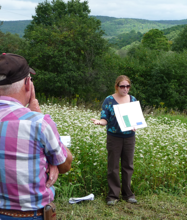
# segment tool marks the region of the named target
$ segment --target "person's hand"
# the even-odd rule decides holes
[[[40,107],[38,101],[35,97],[35,91],[33,83],[30,81],[31,85],[31,95],[28,107],[31,111],[41,112]]]
[[[93,118],[91,118],[91,119],[95,125],[101,125],[101,121]]]
[[[131,130],[135,132],[135,131],[138,129],[134,128]]]
[[[98,119],[92,118],[91,119],[95,125],[100,125],[104,126],[107,125],[107,121],[104,119],[96,120]]]
[[[58,166],[56,166],[49,164],[49,166],[47,170],[46,171],[48,174],[49,172],[49,178],[47,182],[46,183],[46,187],[49,188],[55,183],[58,177],[59,171],[57,167]]]

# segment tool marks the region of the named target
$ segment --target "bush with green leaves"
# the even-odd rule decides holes
[[[150,85],[152,88],[151,93],[152,101],[152,105],[154,105],[153,103],[155,103],[158,107],[159,103],[159,102],[163,102],[165,106],[171,109],[171,108],[182,111],[186,109],[187,109],[187,65],[186,61],[187,57],[187,51],[185,51],[181,53],[177,53],[169,52],[161,55],[158,63],[156,63],[151,73],[152,79],[152,83],[151,81]],[[156,94],[158,94],[159,100],[156,104],[155,100]]]
[[[169,41],[168,40],[166,36],[163,35],[165,34],[161,31],[157,29],[152,29],[150,30],[146,33],[143,35],[142,42],[143,46],[146,47],[150,48],[150,49],[159,51],[161,50],[165,51],[169,51],[170,47]]]
[[[187,26],[186,24],[183,30],[182,30],[174,40],[173,42],[172,49],[173,51],[182,52],[182,51],[187,49]]]
[[[36,91],[48,95],[60,97],[62,96],[73,97],[77,94],[83,98],[88,99],[93,96],[94,90],[98,90],[98,92],[102,93],[102,86],[99,81],[100,79],[105,78],[101,72],[104,70],[100,64],[100,60],[102,60],[108,50],[109,47],[106,40],[102,37],[104,33],[101,28],[101,22],[93,17],[89,16],[90,10],[86,1],[80,2],[80,0],[73,0],[66,3],[60,0],[55,0],[50,3],[46,1],[38,5],[36,9],[36,13],[30,25],[26,28],[24,37],[29,41],[28,50],[25,55],[31,66],[38,71],[35,80]]]
[[[143,108],[147,106],[152,106],[159,107],[163,102],[165,107],[169,109],[177,109],[181,111],[185,110],[187,107],[187,92],[186,88],[187,82],[187,68],[186,63],[187,55],[187,51],[184,50],[182,53],[160,51],[159,54],[157,51],[146,48],[141,45],[130,48],[128,52],[126,57],[122,61],[125,74],[129,76],[132,82],[131,94],[135,96],[141,103]]]
[[[26,41],[24,39],[20,38],[18,34],[12,34],[8,32],[6,33],[4,33],[0,31],[0,54],[5,53],[12,53],[19,54],[22,49],[23,51],[26,45]]]
[[[153,106],[151,105],[154,104],[150,102],[150,99],[154,98],[149,95],[149,94],[153,88],[149,85],[152,80],[151,72],[155,65],[158,61],[158,53],[155,51],[148,48],[143,47],[142,45],[137,45],[139,46],[134,46],[129,49],[127,55],[123,60],[123,64],[124,74],[130,77],[130,78],[132,82],[132,86],[130,92],[133,95],[141,102],[142,106],[143,107],[149,105]]]

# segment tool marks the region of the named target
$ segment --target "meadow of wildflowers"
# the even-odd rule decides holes
[[[145,116],[148,127],[136,130],[136,145],[134,161],[134,173],[132,179],[132,187],[135,194],[143,194],[149,192],[157,192],[160,190],[173,193],[182,193],[187,195],[187,124],[183,123],[179,120],[172,120],[165,117],[155,117],[148,115],[150,116]],[[62,194],[66,186],[73,196],[85,196],[86,194],[93,193],[96,195],[106,195],[107,191],[107,180],[106,178],[107,172],[106,132],[105,127],[99,126],[95,126],[90,118],[100,118],[100,112],[90,110],[84,108],[72,107],[68,105],[61,106],[57,104],[52,104],[48,103],[41,106],[41,109],[44,114],[50,114],[52,118],[56,123],[60,135],[71,135],[71,145],[70,149],[73,155],[72,169],[67,174],[61,175],[61,176],[55,185],[58,193]]]

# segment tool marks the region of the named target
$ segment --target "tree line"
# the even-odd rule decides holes
[[[142,107],[151,106],[159,107],[161,105],[170,108],[178,109],[182,111],[187,109],[187,93],[186,89],[187,79],[186,67],[187,51],[187,42],[186,38],[187,30],[187,26],[182,30],[173,41],[169,41],[166,37],[163,32],[157,29],[152,29],[142,36],[142,40],[137,44],[133,45],[127,49],[123,55],[116,54],[109,43],[104,37],[104,32],[101,26],[101,21],[94,17],[89,16],[90,12],[87,1],[71,0],[66,3],[61,0],[55,0],[50,3],[46,1],[39,3],[36,9],[36,14],[25,30],[23,38],[9,33],[5,34],[0,31],[0,53],[7,52],[20,54],[26,58],[30,66],[35,69],[37,73],[34,77],[34,82],[37,93],[43,93],[47,96],[63,97],[67,97],[71,99],[78,96],[86,102],[91,102],[96,99],[102,102],[105,97],[114,92],[114,83],[117,76],[123,74],[128,75],[132,81],[131,93],[141,102]]]

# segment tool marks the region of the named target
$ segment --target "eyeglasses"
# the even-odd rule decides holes
[[[126,88],[128,89],[132,86],[129,85],[119,85],[117,86],[121,88],[119,89],[123,89]]]
[[[33,78],[29,76],[28,76],[25,81],[25,86],[27,82],[27,79],[30,78],[31,82],[33,82]]]

